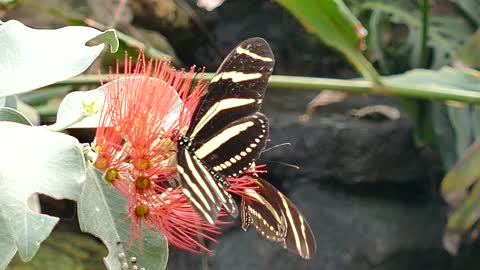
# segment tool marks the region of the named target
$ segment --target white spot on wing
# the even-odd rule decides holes
[[[255,59],[256,59],[267,62],[271,62],[274,60],[271,58],[267,57],[263,57],[250,51],[246,49],[240,48],[242,47],[237,47],[236,52],[236,53],[240,54],[244,54],[249,56]]]
[[[214,77],[211,81],[211,82],[215,82],[221,80],[231,79],[234,82],[240,82],[257,79],[263,76],[262,75],[261,73],[246,73],[234,71],[230,71],[228,72],[223,72],[220,77],[216,78],[218,75]]]
[[[205,158],[206,156],[214,151],[232,138],[236,136],[254,125],[254,122],[250,121],[246,121],[248,122],[241,123],[231,127],[227,128],[220,133],[209,140],[196,150],[195,153],[196,156],[201,159]]]

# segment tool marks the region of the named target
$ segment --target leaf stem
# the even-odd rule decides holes
[[[430,0],[423,0],[422,7],[422,22],[421,43],[421,52],[419,61],[420,65],[418,66],[423,68],[427,67],[428,55],[428,50],[427,45],[429,33],[430,15]]]
[[[380,86],[382,83],[381,77],[375,69],[371,64],[360,51],[354,50],[350,50],[352,51],[344,51],[345,55],[348,60],[362,76],[362,77],[376,85]]]

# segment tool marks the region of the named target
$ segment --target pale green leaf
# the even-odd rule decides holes
[[[16,94],[39,88],[77,75],[86,70],[104,48],[103,44],[90,47],[85,45],[86,42],[102,34],[102,32],[89,27],[74,26],[61,28],[56,30],[46,29],[39,30],[30,28],[15,20],[11,20],[0,24],[0,68],[0,96],[4,96]]]
[[[18,111],[14,109],[7,107],[0,107],[0,121],[5,121],[14,122],[26,125],[32,125],[32,124],[25,115]]]
[[[130,236],[129,232],[130,226],[130,222],[126,215],[126,199],[119,194],[112,186],[107,185],[100,172],[96,171],[91,165],[87,165],[87,177],[78,205],[78,214],[80,226],[82,231],[91,233],[102,240],[109,250],[109,255],[103,259],[108,269],[113,270],[120,269],[121,265],[117,255],[124,252],[128,258],[133,257],[137,258],[139,268],[143,268],[151,270],[162,270],[166,267],[168,256],[168,245],[166,240],[160,233],[151,231],[148,229],[143,229],[143,254],[139,252],[138,241],[129,250]]]
[[[27,205],[27,199],[38,192],[59,199],[66,199],[77,200],[80,194],[82,184],[85,178],[85,168],[83,154],[78,141],[73,137],[60,133],[52,132],[42,127],[33,127],[10,122],[0,122],[0,147],[1,151],[0,160],[0,199],[0,238],[4,239],[0,245],[0,266],[7,265],[11,258],[2,254],[10,254],[17,249],[22,260],[27,261],[34,256],[41,243],[51,232],[59,218],[41,214],[31,210]]]
[[[7,107],[15,109],[17,108],[17,100],[16,96],[8,96],[4,97],[0,97],[0,107]]]
[[[108,83],[96,89],[88,91],[77,91],[69,93],[62,101],[57,113],[57,121],[54,125],[58,126],[72,128],[98,128],[100,112],[104,102],[105,97],[104,92],[108,87]]]

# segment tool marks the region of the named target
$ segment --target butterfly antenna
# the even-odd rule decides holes
[[[290,146],[290,147],[292,146],[291,143],[281,143],[283,144],[278,144],[269,148],[262,150],[261,154],[262,153],[264,153],[273,149],[280,147],[286,146]]]
[[[300,168],[299,166],[283,162],[279,161],[263,160],[265,163],[276,164],[278,164],[289,167],[294,169],[299,170]]]

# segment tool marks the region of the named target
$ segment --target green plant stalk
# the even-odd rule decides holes
[[[428,49],[427,45],[429,33],[430,17],[430,0],[423,0],[422,9],[422,23],[421,44],[421,53],[419,61],[419,67],[425,68],[429,64],[427,63],[428,59]]]
[[[391,82],[388,77],[384,77],[383,81],[383,85],[376,85],[369,81],[365,80],[348,80],[312,77],[276,75],[271,75],[269,82],[269,88],[276,88],[296,90],[310,90],[314,91],[329,90],[341,91],[362,94],[385,95],[389,95],[418,98],[430,100],[450,101],[455,101],[480,104],[480,92],[458,89],[444,88],[436,86],[426,87],[416,87],[408,86],[398,83]],[[55,85],[98,85],[100,81],[99,75],[82,75],[60,82]],[[214,73],[206,73],[205,80],[210,80]],[[103,75],[103,81],[106,81],[107,76]]]
[[[381,78],[379,74],[371,64],[365,57],[363,54],[358,51],[354,50],[350,50],[352,51],[343,51],[344,54],[347,59],[355,68],[362,76],[364,78],[368,81],[369,81],[378,86],[380,86],[383,84]]]

